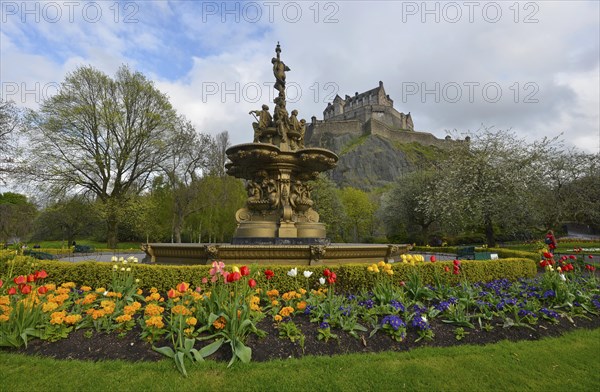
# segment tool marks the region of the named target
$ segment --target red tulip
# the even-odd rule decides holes
[[[33,282],[35,281],[35,277],[34,274],[29,274],[27,277],[27,282]]]
[[[233,272],[228,274],[226,279],[228,283],[231,283],[237,281],[241,278],[241,274],[238,272]]]
[[[20,276],[15,277],[13,281],[14,281],[14,283],[19,285],[21,284],[25,284],[27,282],[27,278],[24,276],[22,275],[18,275]]]
[[[9,294],[7,295],[15,295],[17,293],[16,288],[17,287],[13,287],[9,288],[9,289],[7,293]]]
[[[26,295],[30,293],[32,288],[31,285],[23,285],[21,288],[21,293]]]
[[[430,261],[432,262],[436,262],[436,258],[435,255],[433,255],[430,257]]]
[[[461,266],[459,265],[461,264],[459,260],[455,259],[454,261],[453,259],[453,263],[455,267],[457,266]]]
[[[46,271],[45,270],[35,271],[35,279],[43,279],[47,278],[48,275]]]
[[[274,276],[274,272],[271,270],[265,270],[264,273],[267,280],[269,280]]]
[[[242,266],[240,269],[241,276],[248,276],[250,273],[250,271],[248,267],[246,266]]]
[[[323,272],[323,274],[325,277],[329,277],[331,275],[331,271],[329,269],[325,269]]]
[[[185,293],[189,287],[189,284],[187,283],[183,282],[178,285],[177,286],[177,290],[181,293]]]
[[[248,284],[250,288],[254,288],[257,284],[257,282],[253,279],[249,279],[248,282]]]
[[[3,282],[1,278],[0,281],[0,289],[3,285]]]
[[[42,295],[47,293],[48,289],[47,290],[46,286],[40,286],[38,289],[38,293]]]
[[[588,255],[589,260],[590,259],[593,259],[593,255]]]
[[[451,269],[447,266],[444,266],[444,268],[445,272],[449,272],[450,270]]]
[[[173,289],[170,289],[167,294],[169,298],[175,298],[177,295],[177,291]]]
[[[328,283],[330,284],[334,284],[336,280],[337,277],[335,273],[331,272],[330,271],[330,275],[327,278]]]
[[[399,283],[401,284],[399,285],[404,287],[405,286],[405,282],[403,281],[402,281]]]
[[[569,259],[575,260],[577,258],[573,255],[571,255],[570,254]]]
[[[547,259],[552,259],[554,257],[552,253],[548,252],[543,252],[543,257]]]

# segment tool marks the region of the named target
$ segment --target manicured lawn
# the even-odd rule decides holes
[[[66,242],[58,241],[40,241],[42,242],[31,243],[30,247],[35,244],[39,244],[43,248],[52,248],[56,249],[67,248],[70,246]],[[77,245],[90,246],[98,250],[107,248],[106,242],[101,242],[86,240],[76,240]],[[117,244],[117,249],[125,250],[130,249],[140,250],[140,242],[121,242]]]
[[[584,249],[596,249],[593,251],[582,251],[582,253],[587,254],[600,254],[600,241],[587,241],[583,242],[571,241],[560,241],[559,239],[558,244],[557,252],[562,254],[565,253],[573,253],[573,249],[580,247]],[[525,251],[532,252],[536,252],[537,245],[534,243],[529,244],[519,243],[502,245],[509,249]]]
[[[208,361],[188,368],[189,378],[183,378],[175,369],[171,359],[155,363],[130,363],[119,361],[92,362],[64,361],[0,352],[1,390],[12,391],[151,391],[175,390],[188,391],[238,390],[243,391],[369,391],[380,390],[399,391],[406,390],[429,391],[600,391],[600,329],[570,332],[561,337],[544,339],[539,341],[503,342],[485,346],[459,346],[443,348],[424,348],[402,353],[356,354],[332,357],[311,357],[245,365],[239,363],[229,370],[225,364]]]

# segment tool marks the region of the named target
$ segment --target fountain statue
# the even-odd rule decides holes
[[[274,88],[278,91],[278,95],[274,100],[275,106],[273,116],[269,111],[269,105],[262,105],[261,110],[250,111],[257,121],[252,124],[254,131],[253,143],[237,145],[229,148],[226,152],[230,161],[226,166],[228,174],[245,180],[248,193],[245,207],[237,211],[236,216],[238,226],[234,235],[233,244],[322,244],[326,242],[325,224],[319,222],[319,215],[312,207],[310,180],[314,180],[320,173],[334,168],[338,159],[337,155],[326,149],[304,147],[304,139],[305,119],[298,120],[298,110],[292,110],[290,115],[286,108],[286,95],[285,88],[286,72],[291,70],[280,59],[281,49],[277,43],[276,57],[272,59],[275,82]]]
[[[256,263],[306,265],[358,262],[372,263],[382,260],[392,261],[409,249],[406,245],[378,244],[331,244],[327,238],[325,225],[319,221],[319,215],[313,208],[310,180],[316,179],[319,174],[335,167],[339,157],[325,148],[307,148],[304,143],[304,137],[306,121],[298,118],[298,109],[288,112],[286,100],[286,72],[292,71],[281,59],[281,48],[278,42],[275,50],[277,55],[271,60],[275,82],[274,87],[278,94],[273,100],[274,106],[272,115],[268,104],[262,104],[261,109],[248,112],[257,120],[253,124],[253,142],[233,146],[226,150],[229,161],[226,165],[227,174],[245,181],[247,196],[244,207],[239,209],[235,215],[237,226],[231,244],[170,244],[152,243],[144,244],[142,248],[147,254],[147,260],[154,262],[184,264],[205,264],[217,259],[235,263]]]

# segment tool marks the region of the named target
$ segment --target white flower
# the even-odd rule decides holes
[[[129,267],[125,270],[128,272],[132,271],[131,270],[131,268]]]
[[[296,277],[297,275],[297,268],[294,268],[290,269],[287,273],[288,276],[292,277]]]
[[[560,273],[562,274],[559,274],[560,278],[562,281],[566,281],[566,276],[565,278],[564,274]]]
[[[117,260],[121,263],[122,263],[126,260],[122,257],[121,257]]]
[[[127,260],[123,260],[122,263],[122,264],[126,264],[129,262]]]
[[[314,272],[310,271],[307,270],[303,272],[304,277],[306,278],[310,278],[310,277],[313,273]]]
[[[112,262],[117,262],[118,260],[119,259],[115,256],[112,256],[111,261]]]
[[[424,323],[425,322],[426,324],[427,320],[426,316],[424,316],[422,315],[421,317]]]
[[[106,296],[108,293],[108,291],[105,291],[103,294],[103,296]]]
[[[122,266],[121,271],[124,272],[125,270],[124,266],[123,268]]]
[[[133,263],[138,263],[138,258],[134,257],[133,258]]]
[[[117,271],[116,270],[118,269],[117,265],[113,265],[113,270]]]
[[[135,279],[135,283],[138,284],[136,283],[140,283],[140,279]]]
[[[320,285],[324,285],[326,283],[326,279],[325,277],[321,277],[320,279],[319,277],[319,281]]]

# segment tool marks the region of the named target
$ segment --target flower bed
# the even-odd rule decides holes
[[[433,270],[433,283],[425,286],[415,265],[405,280],[397,284],[394,278],[398,266],[381,262],[362,269],[372,283],[368,289],[350,293],[336,290],[340,283],[337,269],[323,269],[318,272],[293,268],[284,273],[295,289],[282,292],[271,286],[278,273],[270,269],[228,266],[216,261],[194,287],[183,281],[164,293],[154,288],[145,293],[137,287],[137,259],[115,260],[111,268],[111,282],[104,287],[93,288],[68,282],[57,285],[45,282],[50,278],[45,270],[31,271],[0,283],[0,345],[12,347],[27,345],[33,339],[60,340],[79,330],[86,334],[102,332],[135,333],[145,342],[152,344],[157,352],[173,359],[177,368],[185,375],[190,363],[227,352],[231,365],[236,361],[249,362],[252,358],[252,348],[248,343],[275,331],[280,339],[292,342],[302,351],[311,332],[327,348],[347,335],[366,346],[371,339],[386,339],[391,343],[435,341],[439,325],[449,325],[456,340],[463,340],[473,331],[490,331],[498,328],[536,331],[537,326],[570,322],[578,318],[597,319],[600,308],[600,286],[592,266],[575,264],[560,270],[548,263],[546,273],[539,277],[512,282],[505,279],[484,283],[452,282],[461,278],[463,263],[457,260],[445,268]],[[432,261],[412,260],[417,263],[436,264]],[[260,325],[270,326],[261,331]],[[403,268],[410,268],[408,260]]]

